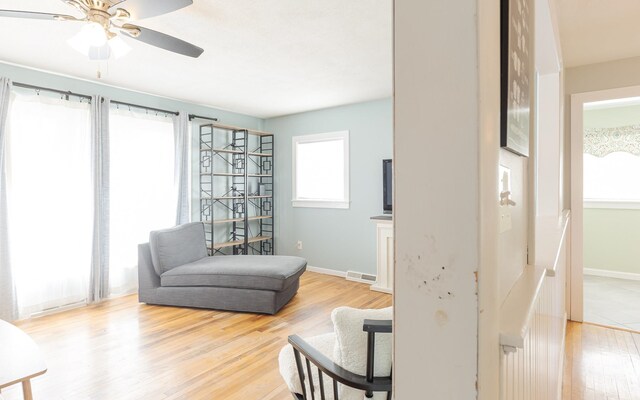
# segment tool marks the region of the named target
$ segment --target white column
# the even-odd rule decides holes
[[[479,302],[477,280],[485,264],[492,264],[485,277],[489,290],[487,316],[495,318],[495,268],[497,241],[497,194],[499,90],[499,0],[464,0],[452,2],[395,0],[395,105],[394,158],[395,178],[394,219],[396,240],[394,298],[395,309],[394,324],[394,391],[396,399],[473,399],[477,397],[479,381]],[[485,381],[497,384],[497,364],[498,348],[495,320],[491,320],[493,328],[485,330],[491,362],[487,364],[492,369]],[[480,199],[489,201],[484,209]]]

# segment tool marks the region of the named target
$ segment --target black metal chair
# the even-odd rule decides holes
[[[392,320],[364,320],[363,331],[367,332],[367,351],[366,372],[365,376],[353,373],[341,367],[296,335],[289,336],[289,342],[293,348],[298,375],[302,389],[303,394],[293,393],[294,400],[326,400],[323,373],[333,380],[332,385],[334,400],[339,400],[338,382],[354,389],[364,390],[366,398],[372,398],[374,392],[387,392],[387,400],[391,400],[392,386],[392,376],[382,377],[374,377],[375,335],[379,333],[392,333]],[[312,371],[312,364],[318,369],[319,398],[315,392]],[[307,397],[305,367],[309,381],[311,398]],[[305,358],[304,366],[301,355]]]

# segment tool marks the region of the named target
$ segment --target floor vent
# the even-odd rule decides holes
[[[376,277],[377,276],[353,271],[347,271],[346,278],[347,280],[359,282],[372,284],[376,282]]]

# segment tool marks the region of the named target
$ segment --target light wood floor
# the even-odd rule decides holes
[[[640,333],[607,328],[595,325],[569,322],[567,328],[565,361],[563,385],[563,400],[578,400],[589,399],[616,400],[621,399],[640,400]]]
[[[362,308],[381,308],[391,305],[391,295],[370,291],[368,285],[347,281],[341,278],[306,272],[302,278],[300,290],[291,302],[275,316],[258,315],[138,304],[136,295],[110,300],[100,304],[16,323],[40,345],[49,369],[47,373],[33,380],[34,398],[38,400],[70,399],[112,400],[131,399],[160,400],[165,399],[292,400],[278,372],[277,355],[290,334],[309,336],[332,331],[330,315],[333,308],[344,305]],[[2,393],[6,400],[21,399],[21,390],[12,388]]]

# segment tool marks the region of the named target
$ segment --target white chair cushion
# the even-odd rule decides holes
[[[333,322],[336,339],[332,360],[344,368],[354,373],[361,375],[366,375],[367,345],[367,333],[363,331],[364,319],[381,320],[392,320],[392,307],[381,309],[357,309],[349,307],[339,307],[333,311],[331,317]],[[392,358],[392,334],[386,333],[382,334],[376,334],[374,364],[374,376],[389,376],[391,372]],[[364,392],[340,385],[340,400],[362,400]],[[386,400],[386,393],[374,393],[374,399]]]
[[[279,367],[280,373],[291,392],[302,394],[302,389],[298,374],[293,348],[289,343],[279,352]],[[328,333],[304,339],[305,341],[324,355],[331,359],[336,341],[334,333]],[[334,399],[331,379],[324,375],[325,396],[327,400],[332,400]],[[319,380],[316,366],[312,365],[312,374],[315,390],[317,394],[316,398],[319,398]],[[311,397],[308,376],[305,366],[304,371],[306,382],[307,395],[310,400]],[[304,364],[304,356],[301,355],[301,359]]]

